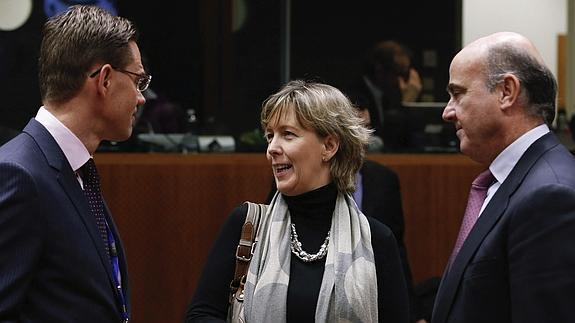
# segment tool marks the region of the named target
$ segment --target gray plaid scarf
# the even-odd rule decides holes
[[[337,197],[331,228],[331,232],[324,272],[315,314],[315,322],[378,322],[377,289],[377,282],[373,251],[371,243],[371,232],[367,219],[358,209],[351,196],[339,193]],[[274,197],[266,214],[261,220],[257,237],[257,243],[249,269],[245,290],[245,322],[286,322],[287,291],[289,282],[291,253],[290,246],[290,228],[291,222],[287,205],[279,193]]]

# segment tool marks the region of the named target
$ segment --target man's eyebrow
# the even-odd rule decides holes
[[[453,83],[449,83],[446,88],[446,90],[448,93],[452,93],[457,90],[462,91],[460,90],[464,90],[464,88],[460,86]]]

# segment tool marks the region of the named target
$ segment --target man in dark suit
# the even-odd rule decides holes
[[[407,118],[401,102],[413,102],[417,100],[422,88],[421,79],[418,73],[412,66],[408,49],[398,42],[391,40],[377,41],[365,56],[363,77],[348,85],[345,91],[348,96],[353,99],[361,99],[363,107],[368,109],[372,125],[377,136],[382,137],[386,143],[385,151],[399,151],[405,149],[409,144],[407,129]]]
[[[137,107],[145,102],[141,92],[147,88],[151,77],[145,75],[136,41],[137,33],[132,23],[96,7],[86,6],[74,6],[59,16],[52,18],[45,24],[39,62],[39,76],[43,106],[20,134],[0,148],[0,322],[128,322],[130,305],[126,261],[120,238],[110,212],[101,198],[97,173],[91,157],[102,140],[122,141],[130,136]]]
[[[457,322],[573,322],[575,297],[575,159],[547,128],[555,116],[556,81],[531,42],[519,34],[507,32],[493,34],[473,42],[456,55],[451,64],[448,89],[450,100],[443,114],[444,119],[455,124],[462,152],[488,168],[489,172],[482,172],[492,179],[476,186],[475,191],[484,186],[486,191],[480,200],[470,196],[476,205],[469,203],[460,234],[462,245],[455,249],[444,274],[436,299],[432,323]],[[467,217],[471,210],[476,210],[475,217]]]

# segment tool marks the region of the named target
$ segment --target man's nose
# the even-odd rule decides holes
[[[450,100],[445,108],[444,108],[442,116],[443,120],[447,122],[455,122],[456,117],[455,110],[452,104],[451,100]]]

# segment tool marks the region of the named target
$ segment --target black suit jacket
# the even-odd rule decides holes
[[[374,218],[387,225],[392,231],[398,241],[398,245],[403,246],[405,226],[403,213],[399,180],[397,174],[385,166],[370,160],[365,160],[360,170],[362,177],[362,187],[363,191],[362,200],[362,212],[366,215]]]
[[[381,116],[376,104],[376,98],[365,82],[363,77],[345,88],[345,92],[353,103],[369,110],[371,127],[375,130],[375,135],[380,136],[385,142],[384,151],[399,151],[407,149],[411,144],[409,129],[409,119],[405,109],[403,108],[401,100],[401,92],[388,90],[383,92],[381,100],[382,112]]]
[[[363,196],[362,194],[362,212],[367,216],[374,218],[388,226],[393,233],[396,239],[401,262],[406,281],[410,302],[410,313],[412,321],[418,319],[423,315],[420,313],[420,305],[414,293],[413,287],[414,287],[411,270],[408,259],[407,251],[404,240],[405,224],[403,212],[399,179],[396,173],[382,164],[366,159],[361,167]]]
[[[49,132],[37,121],[31,120],[22,133],[0,148],[0,322],[121,322],[120,311],[112,278],[112,268],[106,254],[103,243],[83,192],[65,156]],[[116,239],[124,288],[129,296],[125,256],[120,239],[112,218],[108,217],[108,222]]]
[[[374,129],[376,134],[383,137],[382,119],[377,107],[376,99],[364,80],[362,77],[346,87],[345,92],[348,97],[349,97],[353,104],[357,105],[363,108],[367,108],[370,114],[370,121],[371,125]],[[381,102],[383,110],[387,110],[388,106],[385,102]],[[383,97],[381,101],[386,101]]]
[[[557,140],[551,132],[532,144],[494,195],[477,221],[450,268],[444,275],[436,299],[432,323],[457,322],[476,323],[483,322],[531,322],[535,323],[554,322],[570,322],[574,321],[575,287],[575,158]]]

